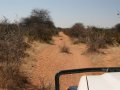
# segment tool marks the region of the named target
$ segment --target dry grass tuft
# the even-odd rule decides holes
[[[64,53],[70,54],[70,48],[65,45],[64,44],[61,48],[60,46],[60,50],[63,54]]]

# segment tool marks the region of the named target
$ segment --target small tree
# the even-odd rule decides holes
[[[53,22],[52,22],[50,14],[49,16],[49,11],[42,9],[35,9],[33,10],[32,11],[30,17],[29,17],[22,19],[22,22],[21,23],[28,26],[33,26],[31,27],[35,26],[39,26],[37,25],[44,27],[49,27],[47,28],[51,27],[54,28],[55,27]]]
[[[69,31],[69,35],[76,38],[80,38],[78,37],[81,36],[83,34],[84,30],[84,25],[81,23],[77,23],[73,25]]]
[[[51,21],[51,18],[49,14],[49,11],[42,9],[36,9],[32,10],[32,15],[30,16],[35,17],[37,17],[39,21],[43,22],[47,21]]]
[[[52,39],[52,36],[58,33],[57,32],[55,29],[54,23],[52,21],[48,11],[43,9],[35,9],[33,10],[32,11],[32,12],[30,16],[31,17],[24,18],[21,23],[23,25],[25,25],[28,29],[29,27],[29,29],[27,33],[28,36],[30,36],[30,38],[42,41],[49,43]]]
[[[79,30],[83,30],[84,29],[84,25],[81,23],[77,23],[73,25],[72,28],[73,29]]]

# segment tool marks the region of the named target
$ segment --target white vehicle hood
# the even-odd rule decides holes
[[[81,78],[79,83],[78,88],[77,90],[120,90],[120,72],[116,72],[114,73],[106,73],[102,75],[98,75],[84,76]]]

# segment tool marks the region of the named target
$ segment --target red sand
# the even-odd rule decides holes
[[[77,45],[72,44],[72,43],[69,37],[67,36],[62,32],[60,32],[59,35],[59,37],[54,37],[54,45],[49,45],[44,49],[40,52],[39,53],[37,58],[35,59],[37,60],[36,64],[32,70],[32,73],[30,75],[32,83],[37,86],[40,86],[40,80],[44,78],[45,83],[52,83],[54,86],[54,80],[55,74],[61,70],[72,69],[84,68],[95,67],[100,66],[98,67],[109,66],[120,66],[120,62],[119,65],[117,62],[119,61],[114,61],[111,59],[113,55],[112,54],[112,53],[110,54],[111,51],[108,51],[106,55],[91,55],[93,56],[82,55],[83,51],[84,53],[86,48],[86,45],[83,44]],[[61,79],[61,90],[66,90],[66,88],[70,85],[77,85],[81,75],[77,74],[75,75],[71,75],[63,76]],[[70,48],[70,54],[65,53],[61,53],[60,50],[60,48],[64,45]],[[117,54],[119,57],[119,53],[114,55],[115,58]]]
[[[51,82],[54,83],[54,78],[55,74],[61,70],[69,69],[82,68],[93,67],[93,65],[90,61],[89,58],[88,58],[83,55],[80,54],[82,54],[85,47],[84,45],[73,45],[71,42],[70,38],[61,32],[60,31],[59,37],[55,37],[53,38],[54,40],[55,45],[50,45],[46,48],[40,53],[39,54],[39,58],[37,58],[37,63],[35,67],[34,65],[34,69],[32,75],[32,80],[33,84],[38,86],[39,84],[40,86],[40,79],[43,78],[44,78],[46,82],[51,83]],[[70,54],[62,53],[60,51],[60,47],[62,47],[64,45],[70,48]],[[70,78],[72,77],[68,78],[66,76],[65,82],[71,82]],[[74,81],[71,81],[74,82],[75,81],[75,77],[74,76]],[[77,76],[77,81],[79,80]],[[69,81],[66,81],[67,80]]]

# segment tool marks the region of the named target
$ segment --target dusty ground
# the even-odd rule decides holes
[[[120,66],[120,57],[119,53],[120,51],[120,47],[114,47],[110,49],[104,50],[106,54],[99,54],[87,55],[83,55],[86,49],[86,45],[82,44],[78,44],[76,45],[72,44],[72,43],[69,37],[64,34],[65,33],[60,32],[59,35],[59,37],[54,37],[54,43],[53,45],[41,44],[42,45],[36,44],[36,43],[32,45],[32,52],[30,49],[30,51],[28,50],[29,54],[30,52],[30,57],[27,57],[26,59],[27,61],[23,64],[22,68],[24,68],[24,70],[30,78],[32,83],[37,86],[39,86],[41,82],[42,81],[44,77],[44,80],[47,84],[52,83],[54,86],[54,77],[57,72],[61,70],[70,69],[82,68],[95,67],[113,66]],[[78,82],[81,75],[77,74],[78,75],[71,75],[65,76],[61,78],[61,90],[66,90],[66,88],[70,85],[77,85]],[[70,49],[70,54],[65,53],[61,53],[60,48],[64,45]],[[30,60],[30,61],[28,60],[29,58]]]

